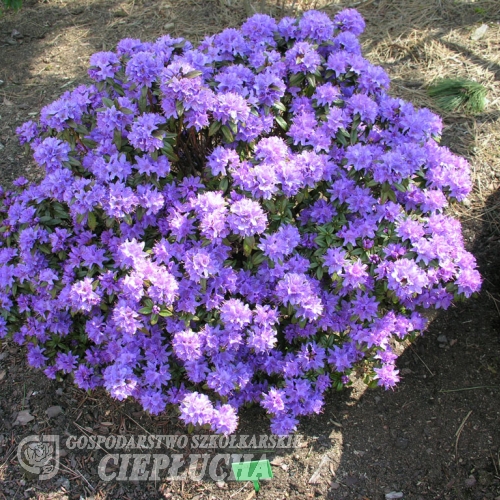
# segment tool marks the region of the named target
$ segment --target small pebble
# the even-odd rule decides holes
[[[53,406],[48,408],[45,413],[46,413],[49,418],[53,418],[57,416],[62,413],[63,410],[62,410],[61,406],[56,405],[58,406]]]
[[[385,496],[386,500],[390,500],[403,498],[404,495],[403,492],[393,492],[395,491],[388,493]]]
[[[448,341],[447,337],[446,336],[442,334],[437,337],[437,341],[440,343],[447,343]]]
[[[70,489],[70,482],[68,478],[62,477],[56,482],[67,491],[71,490]]]
[[[401,449],[405,449],[408,447],[409,441],[408,439],[400,437],[400,438],[397,439],[395,444],[396,446],[397,447]]]
[[[471,476],[465,480],[465,485],[467,488],[471,488],[476,484],[476,480],[474,476]]]

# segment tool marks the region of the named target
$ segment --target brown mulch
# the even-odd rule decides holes
[[[402,492],[405,499],[500,499],[500,154],[500,2],[494,0],[367,0],[356,3],[368,25],[362,40],[366,57],[386,68],[392,80],[392,93],[421,106],[434,107],[425,90],[428,84],[441,76],[461,76],[481,82],[488,90],[488,105],[484,113],[473,116],[458,113],[442,115],[445,125],[442,142],[471,162],[474,190],[467,204],[451,208],[462,221],[468,247],[476,256],[486,283],[480,297],[439,313],[427,333],[404,352],[397,364],[404,378],[395,391],[366,390],[360,385],[345,393],[332,394],[322,415],[302,421],[299,431],[306,446],[268,457],[274,460],[272,481],[263,483],[258,497],[271,499],[286,498],[383,499],[389,492]],[[333,13],[348,2],[216,0],[26,0],[21,11],[0,13],[0,179],[3,186],[22,174],[33,180],[42,174],[18,144],[14,130],[66,90],[86,81],[89,56],[96,51],[112,49],[121,38],[130,37],[152,40],[166,33],[196,41],[229,26],[237,26],[255,10],[280,17],[315,7]],[[252,499],[252,484],[240,483],[217,484],[210,481],[103,482],[96,473],[103,451],[65,450],[58,476],[51,481],[34,481],[22,473],[16,455],[17,444],[27,435],[44,434],[79,435],[85,432],[124,435],[185,433],[173,415],[147,416],[136,403],[114,401],[101,392],[86,394],[67,383],[52,382],[26,366],[25,353],[10,342],[0,343],[0,499],[119,499]],[[251,409],[242,413],[239,432],[247,434],[266,434],[267,424],[260,411]],[[13,425],[20,412],[26,410],[36,418],[25,425]],[[489,28],[480,40],[470,38],[483,23]],[[49,419],[45,411],[59,405],[63,413]],[[317,483],[309,480],[323,463]]]

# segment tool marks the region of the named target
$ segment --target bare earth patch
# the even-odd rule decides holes
[[[426,93],[426,85],[442,76],[473,78],[487,87],[489,103],[484,113],[474,116],[446,114],[443,143],[471,162],[475,187],[467,204],[450,208],[461,219],[469,249],[477,256],[485,283],[480,297],[437,314],[426,335],[405,350],[397,364],[404,378],[395,391],[365,390],[361,384],[343,393],[331,394],[323,414],[313,419],[303,419],[298,432],[303,435],[304,447],[269,455],[275,479],[262,483],[259,497],[272,500],[284,498],[383,499],[388,493],[403,493],[403,499],[500,499],[500,194],[500,3],[496,0],[369,0],[355,2],[368,23],[362,42],[368,59],[385,67],[392,79],[392,94],[422,106],[433,106]],[[0,20],[0,181],[5,187],[20,174],[34,180],[42,174],[18,144],[14,130],[65,91],[87,81],[88,58],[96,51],[112,49],[124,36],[151,41],[166,33],[196,41],[229,26],[236,26],[256,10],[280,17],[304,9],[324,7],[329,14],[339,10],[338,2],[218,0],[26,0],[21,12],[1,14]],[[68,380],[58,384],[26,366],[25,352],[10,342],[0,343],[0,499],[249,499],[254,497],[252,483],[215,483],[211,481],[103,482],[96,472],[104,451],[62,450],[60,473],[50,481],[34,481],[20,468],[16,454],[17,444],[27,435],[57,434],[61,436],[89,434],[113,435],[166,434],[186,433],[174,415],[148,416],[136,403],[114,401],[100,391],[89,393],[74,388]],[[258,409],[250,409],[243,413],[238,432],[251,435],[268,433],[267,421]],[[488,28],[478,39],[478,28],[484,25]]]

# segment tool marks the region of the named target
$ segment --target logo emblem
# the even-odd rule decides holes
[[[41,436],[33,435],[25,438],[20,442],[17,451],[17,457],[22,468],[29,472],[38,476],[38,480],[47,480],[53,478],[59,470],[59,436],[55,435],[51,435]]]

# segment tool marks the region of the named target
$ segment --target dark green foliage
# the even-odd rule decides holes
[[[475,113],[482,112],[486,105],[486,88],[479,83],[473,81],[462,79],[443,79],[437,81],[428,88],[428,94],[435,99],[437,105],[444,110],[449,112],[458,111],[463,111],[471,113]]]
[[[11,9],[17,10],[21,8],[22,4],[22,0],[2,0],[3,6],[8,9],[10,8]]]

